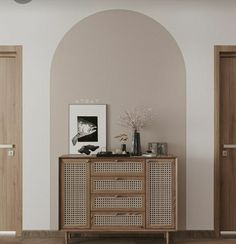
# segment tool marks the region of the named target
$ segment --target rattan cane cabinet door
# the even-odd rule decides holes
[[[90,228],[90,165],[87,159],[62,159],[60,162],[60,224],[60,229],[83,228]]]
[[[148,228],[167,229],[171,229],[175,230],[177,226],[176,225],[176,175],[177,171],[176,168],[177,164],[176,159],[154,159],[146,161],[146,177],[147,181],[146,196],[147,200],[146,211],[146,227]]]

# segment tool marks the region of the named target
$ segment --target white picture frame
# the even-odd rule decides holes
[[[91,104],[70,104],[69,107],[69,154],[80,154],[89,155],[98,153],[98,152],[106,150],[106,127],[107,129],[106,120],[106,104],[97,105]]]

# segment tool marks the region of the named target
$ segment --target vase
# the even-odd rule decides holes
[[[140,133],[135,130],[133,133],[132,142],[132,155],[135,156],[140,156],[142,155],[141,148]]]
[[[126,153],[126,144],[121,144],[121,149],[122,153]]]

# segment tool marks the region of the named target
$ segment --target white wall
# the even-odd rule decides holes
[[[235,26],[236,20],[236,2],[232,0],[207,0],[203,1],[195,0],[118,0],[49,0],[33,0],[29,5],[18,5],[12,0],[0,0],[0,45],[13,45],[18,44],[23,45],[23,142],[24,149],[23,164],[23,225],[24,229],[50,229],[50,156],[49,147],[50,133],[49,108],[50,66],[54,51],[65,33],[76,23],[85,17],[98,11],[109,9],[127,9],[140,12],[153,18],[160,23],[173,35],[181,49],[186,63],[187,81],[187,229],[213,229],[213,223],[213,94],[213,45],[218,44],[236,44],[236,38]]]

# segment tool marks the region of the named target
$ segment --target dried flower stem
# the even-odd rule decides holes
[[[131,129],[135,131],[139,131],[148,125],[152,119],[152,109],[138,109],[136,108],[132,111],[127,110],[120,116],[119,120],[119,124],[124,127]]]

